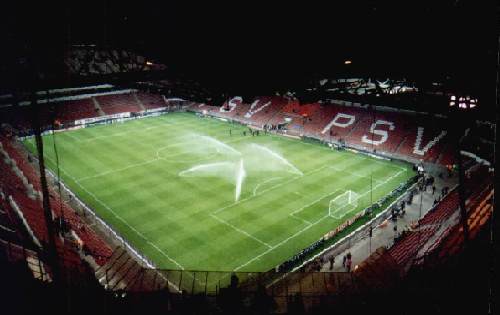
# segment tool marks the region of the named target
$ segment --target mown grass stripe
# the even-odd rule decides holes
[[[69,174],[63,174],[63,178],[70,187],[103,218],[160,267],[177,269],[181,264],[185,269],[204,270],[230,270],[265,271],[284,261],[340,224],[342,220],[326,217],[328,200],[320,197],[336,190],[343,191],[347,189],[363,192],[370,188],[370,176],[374,185],[390,178],[388,182],[373,190],[373,199],[377,200],[414,174],[410,168],[391,179],[396,172],[408,168],[403,164],[382,161],[351,153],[332,150],[327,147],[272,135],[241,136],[246,127],[213,119],[201,119],[189,113],[172,113],[164,116],[78,130],[56,135],[61,166]],[[212,136],[254,159],[253,165],[247,164],[248,170],[240,201],[234,203],[234,179],[214,176],[186,178],[177,176],[180,172],[196,164],[219,162],[229,158],[220,153],[214,155],[209,148],[200,150],[204,144],[187,140],[194,134]],[[305,176],[298,176],[282,171],[259,171],[259,165],[264,166],[272,162],[268,156],[252,157],[251,143],[257,143],[276,151],[303,172]],[[47,158],[54,158],[51,136],[44,137]],[[292,216],[291,212],[307,205],[307,209]],[[165,147],[164,156],[158,160],[158,150]],[[369,198],[363,198],[359,207],[369,204]],[[102,205],[107,205],[121,220]],[[48,163],[49,168],[54,168],[53,163]],[[26,144],[33,151],[33,144]],[[146,236],[147,242],[138,235]],[[212,214],[224,222],[214,219]]]

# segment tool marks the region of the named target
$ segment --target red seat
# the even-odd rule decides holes
[[[135,98],[134,98],[132,94],[113,94],[109,95],[96,96],[96,98],[100,106],[104,113],[108,115],[126,112],[137,112],[141,111],[141,109]]]

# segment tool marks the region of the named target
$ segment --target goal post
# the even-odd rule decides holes
[[[351,190],[348,190],[343,193],[330,200],[329,204],[328,215],[336,219],[340,219],[341,218],[348,213],[349,213],[357,208],[358,204],[359,195],[355,192]]]

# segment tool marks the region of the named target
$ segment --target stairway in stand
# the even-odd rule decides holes
[[[405,136],[399,144],[398,144],[393,152],[394,153],[398,152],[398,151],[403,145],[406,141],[407,139]]]
[[[94,104],[95,108],[99,115],[100,116],[105,116],[106,114],[102,109],[99,103],[95,97],[93,97],[91,98]]]
[[[136,93],[132,93],[133,97],[137,103],[141,110],[141,111],[145,111],[146,109],[143,104],[141,100],[138,97]]]
[[[121,247],[117,247],[105,265],[101,266],[95,273],[96,277],[101,285],[103,285],[107,290],[116,291],[120,290],[141,291],[141,292],[154,290],[160,288],[164,288],[168,285],[168,281],[166,277],[162,276],[158,270],[149,268],[132,256],[128,251]],[[175,291],[175,287],[169,285],[169,288],[173,288]]]

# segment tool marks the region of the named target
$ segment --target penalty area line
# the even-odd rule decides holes
[[[296,218],[310,225],[312,225],[313,224],[309,221],[296,216],[296,213],[298,213],[309,207],[330,196],[337,193],[337,192],[342,189],[335,189],[334,191],[326,194],[305,205],[294,211],[289,214],[290,217]]]
[[[262,195],[267,192],[287,184],[303,177],[311,174],[316,173],[328,167],[328,166],[324,165],[320,167],[311,171],[300,176],[295,176],[290,179],[283,182],[277,184],[261,191],[262,192],[257,192],[257,194],[242,199],[237,202],[232,203],[215,210],[211,213],[215,215],[219,213],[240,203],[245,202],[254,198]]]
[[[355,177],[362,178],[370,179],[370,177],[368,176],[363,175],[352,172],[346,169],[343,169],[332,166],[330,166],[331,169],[337,172],[343,172]],[[381,182],[381,180],[375,179],[372,180],[375,182]]]
[[[214,214],[210,214],[210,216],[221,223],[222,223],[232,228],[236,231],[252,239],[269,248],[272,248],[272,246],[265,242],[257,238],[251,234],[231,224],[224,220],[219,218],[215,215]]]
[[[246,266],[250,264],[256,260],[272,251],[278,247],[282,246],[282,245],[287,243],[290,239],[294,238],[312,227],[325,219],[330,217],[332,216],[327,215],[314,222],[310,225],[299,231],[294,234],[286,239],[275,245],[271,248],[256,256],[251,259],[245,263],[235,268],[234,271],[237,271]],[[405,172],[407,170],[402,170],[383,181],[375,185],[373,189],[375,189],[385,184],[394,178]],[[359,196],[360,197],[365,195],[369,193],[370,189]]]
[[[262,182],[257,184],[254,189],[253,192],[253,196],[256,196],[257,194],[258,188],[262,185],[267,184],[267,183],[272,181],[275,180],[283,178],[281,177],[273,177],[271,178],[266,180]]]
[[[381,181],[374,186],[373,189],[369,189],[358,196],[358,200],[362,197],[363,197],[372,191],[386,184],[391,180],[396,177],[405,172],[407,170],[401,170],[383,181]],[[342,215],[343,216],[338,217],[334,215],[328,215],[331,216],[333,218],[338,220],[345,216],[347,214],[351,212],[357,208],[354,208],[353,210],[346,212]],[[344,206],[340,208],[342,209],[348,205],[344,205]],[[335,211],[338,212],[340,211]]]
[[[237,271],[270,252],[286,243],[291,239],[301,234],[313,226],[319,223],[324,220],[324,219],[329,217],[330,216],[326,215],[314,222],[310,225],[292,235],[279,243],[273,246],[264,252],[255,257],[243,264],[235,268],[234,271]]]

